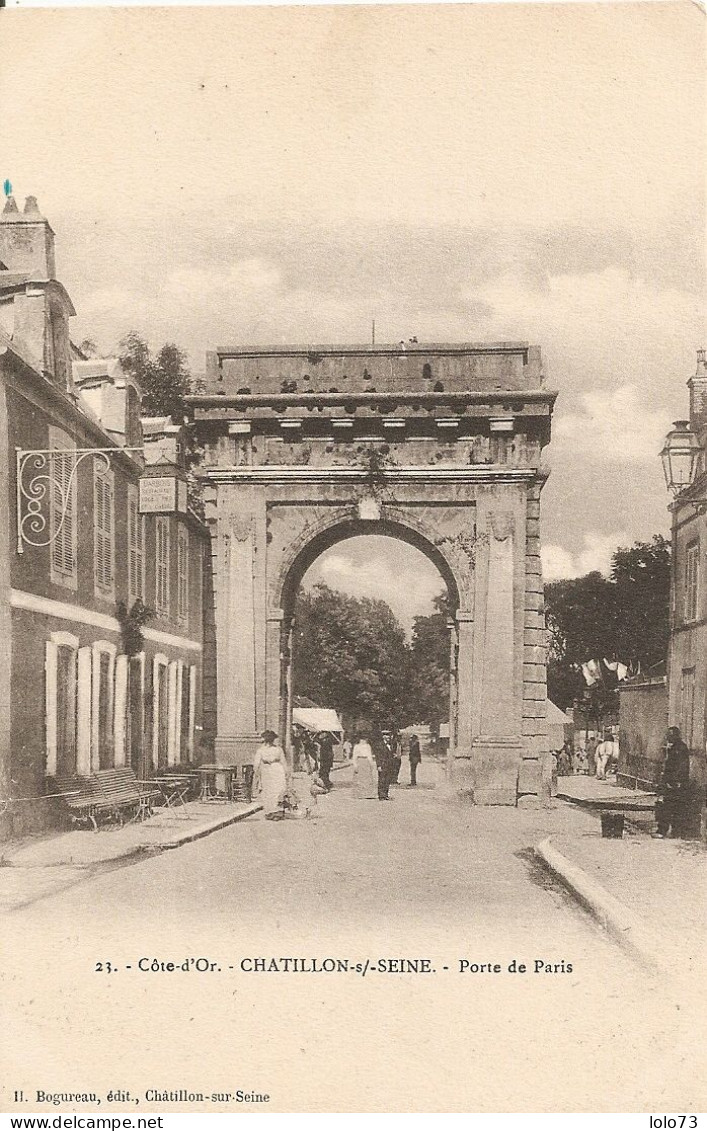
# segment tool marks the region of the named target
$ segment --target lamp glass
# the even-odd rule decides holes
[[[661,456],[666,484],[669,490],[679,492],[694,481],[701,452],[699,442],[686,422],[676,422],[675,428],[668,434]]]

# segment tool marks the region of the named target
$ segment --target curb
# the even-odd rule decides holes
[[[139,846],[139,851],[156,852],[178,848],[185,844],[194,842],[222,829],[240,821],[262,810],[262,804],[253,803],[244,811],[226,816],[221,820],[204,828],[186,832],[182,835],[168,842],[145,843]]]
[[[582,869],[567,858],[547,838],[533,849],[535,856],[545,867],[598,922],[615,941],[635,960],[654,973],[664,974],[670,970],[670,964],[663,954],[659,940],[642,919],[631,911]]]
[[[622,799],[600,798],[580,798],[576,796],[558,791],[555,798],[568,803],[591,810],[600,810],[635,812],[653,812],[656,800],[633,799],[627,798]]]

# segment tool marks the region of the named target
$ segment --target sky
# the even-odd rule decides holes
[[[553,472],[543,493],[544,566],[547,579],[607,568],[613,549],[668,529],[667,500],[657,452],[672,421],[684,416],[697,347],[705,346],[704,13],[688,0],[678,3],[475,5],[384,7],[17,11],[3,13],[3,65],[0,74],[0,179],[10,178],[18,198],[33,193],[56,231],[59,274],[77,307],[73,338],[91,337],[107,353],[133,328],[156,346],[173,339],[186,350],[197,374],[207,349],[231,343],[367,341],[373,316],[379,341],[528,340],[542,347],[548,384],[559,390],[548,462]],[[408,621],[432,596],[413,551],[371,543],[367,550],[342,542],[307,576],[380,595],[390,574],[411,598],[399,614]]]

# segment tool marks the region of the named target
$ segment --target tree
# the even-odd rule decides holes
[[[173,343],[165,343],[154,357],[145,341],[133,330],[121,341],[119,359],[124,369],[138,379],[143,391],[143,414],[147,416],[169,416],[177,423],[182,423],[189,417],[185,398],[192,390],[192,380],[187,365],[186,354]]]
[[[141,414],[145,416],[169,416],[177,424],[184,424],[190,415],[185,399],[194,389],[194,383],[188,368],[186,354],[173,343],[165,343],[154,357],[147,343],[140,335],[132,330],[119,344],[120,353],[119,359],[125,371],[137,379],[143,391]],[[201,518],[205,517],[202,486],[192,470],[201,458],[202,450],[197,444],[194,432],[190,428],[186,435],[186,457],[189,506]]]
[[[661,535],[654,535],[650,542],[636,542],[630,549],[620,548],[613,554],[611,579],[616,588],[617,623],[616,654],[627,664],[647,668],[666,660],[669,635],[670,563],[670,542]]]
[[[550,698],[561,707],[571,706],[575,698],[589,699],[593,713],[600,714],[615,701],[614,689],[600,682],[592,686],[587,697],[581,665],[592,659],[618,661],[629,667],[645,669],[665,660],[669,631],[670,550],[666,539],[657,534],[650,542],[638,542],[629,548],[618,548],[614,554],[609,578],[595,571],[581,578],[556,581],[545,586],[546,621],[548,633],[548,690]]]
[[[411,649],[411,670],[410,723],[428,723],[434,732],[438,732],[439,725],[449,717],[449,679],[450,637],[448,625],[451,611],[448,595],[444,593],[434,598],[434,612],[427,616],[415,616]]]
[[[318,584],[313,590],[299,593],[295,612],[294,694],[306,697],[323,706],[335,708],[347,720],[364,720],[382,728],[397,728],[404,724],[408,691],[409,654],[404,631],[389,606],[383,601],[350,596],[333,590],[324,584]]]

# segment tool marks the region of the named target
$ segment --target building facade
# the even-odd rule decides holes
[[[662,454],[668,487],[675,493],[671,504],[672,528],[671,628],[667,672],[668,720],[671,725],[679,726],[683,738],[690,750],[691,778],[695,795],[704,799],[707,776],[706,754],[707,744],[707,363],[705,349],[698,352],[696,372],[688,381],[690,413],[688,421],[678,421],[669,436]]]
[[[0,740],[0,833],[14,836],[50,826],[60,812],[52,795],[55,779],[130,764],[141,778],[158,768],[193,760],[201,732],[204,561],[208,536],[202,523],[188,510],[180,435],[168,422],[146,421],[145,437],[140,416],[141,389],[116,359],[89,360],[71,345],[69,323],[74,308],[56,276],[53,232],[31,197],[21,213],[10,197],[0,218],[0,485],[3,517],[0,550],[0,709],[5,722]]]
[[[540,458],[549,438],[554,393],[545,386],[539,349],[522,342],[427,345],[414,342],[388,346],[325,346],[219,349],[208,356],[204,392],[189,399],[205,456],[200,468],[212,541],[216,667],[208,676],[218,763],[250,762],[261,731],[269,726],[291,741],[294,598],[305,571],[326,548],[357,534],[389,535],[415,545],[439,568],[450,598],[449,782],[455,791],[472,794],[476,804],[540,805],[547,791],[545,626],[540,548],[540,493],[547,475]]]

